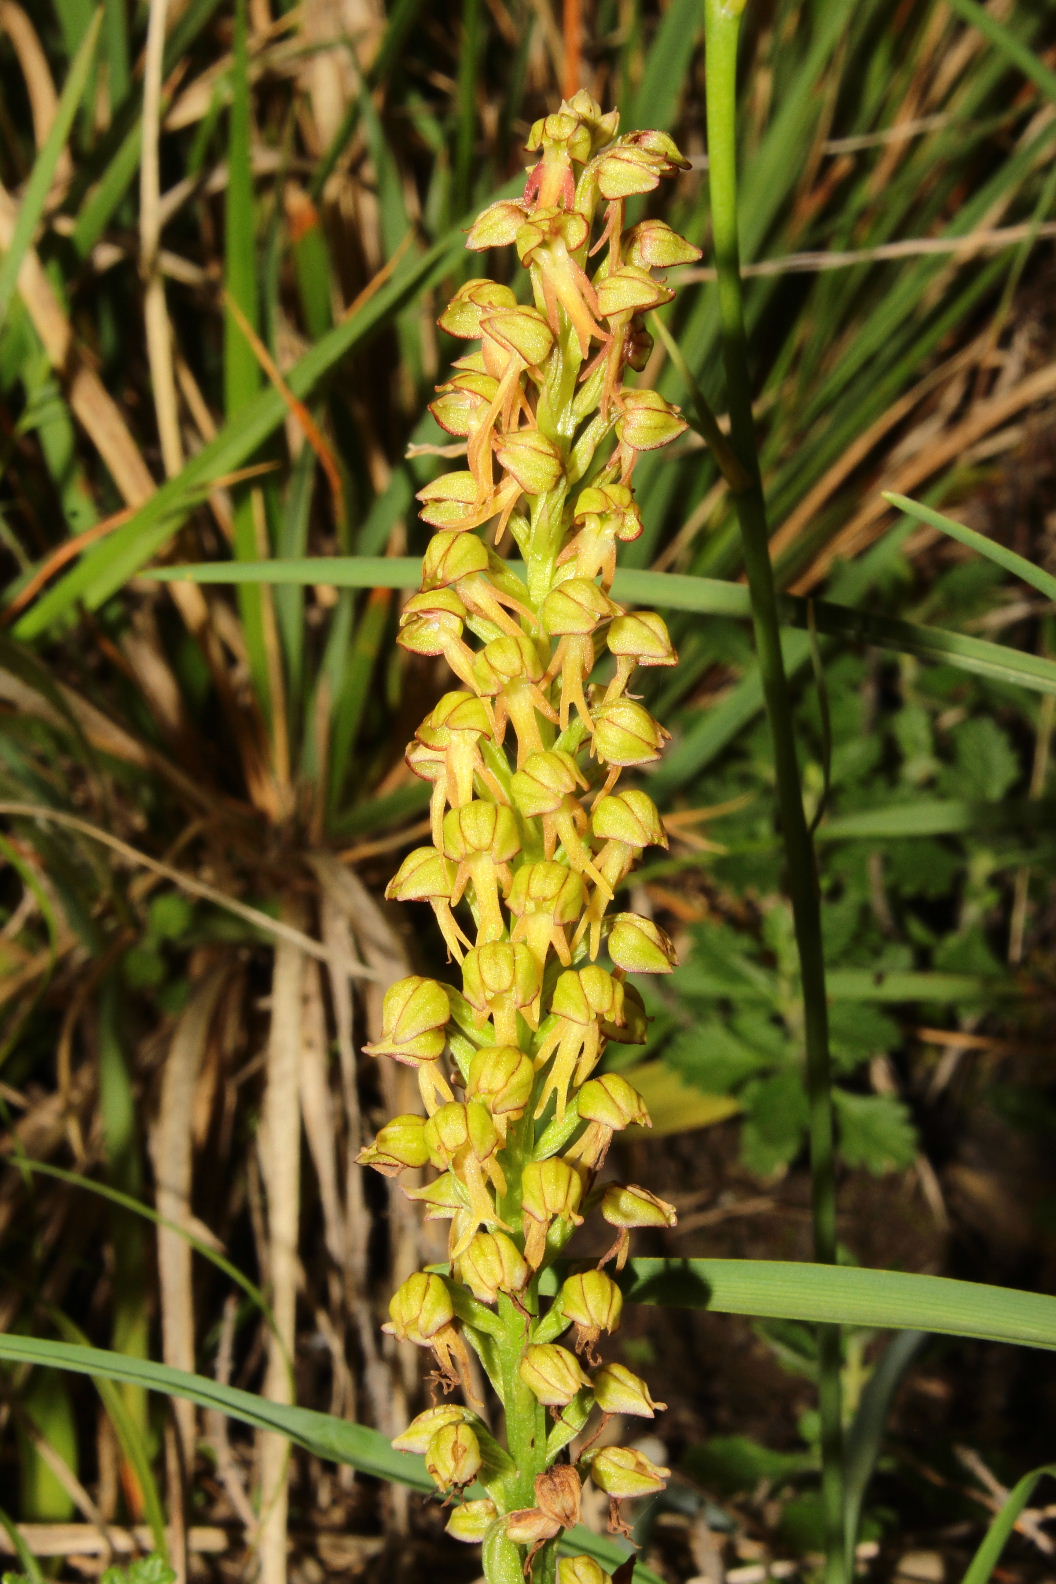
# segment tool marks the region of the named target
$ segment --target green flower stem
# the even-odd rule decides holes
[[[778,798],[803,989],[815,1255],[820,1263],[836,1263],[836,1229],[834,1133],[820,898],[813,845],[803,806],[790,694],[782,658],[777,599],[769,550],[768,526],[753,416],[739,263],[736,152],[736,55],[744,0],[705,0],[707,120],[711,204],[732,444],[749,480],[734,496],[740,524],[762,682],[774,745]],[[826,1584],[844,1584],[849,1576],[848,1538],[845,1532],[839,1328],[822,1325],[819,1329],[819,1403],[822,1432],[822,1494],[827,1536]]]

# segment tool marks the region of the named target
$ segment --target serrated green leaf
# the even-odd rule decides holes
[[[874,1055],[887,1054],[901,1042],[901,1032],[898,1023],[869,1003],[832,1002],[829,1012],[829,1028],[832,1053],[837,1071],[849,1072]]]
[[[729,1024],[711,1018],[675,1037],[664,1050],[664,1060],[695,1087],[719,1094],[730,1094],[748,1078],[773,1066],[780,1056],[774,1049],[772,1041],[765,1045],[741,1038]],[[780,1042],[781,1034],[775,1024],[767,1025],[776,1042]]]
[[[954,739],[955,763],[942,774],[942,787],[952,797],[998,801],[1004,797],[1021,775],[1021,767],[1018,756],[1006,732],[990,716],[977,716],[964,721],[957,730]]]
[[[177,1576],[175,1570],[168,1565],[163,1558],[155,1553],[147,1557],[134,1559],[126,1566],[118,1565],[108,1568],[102,1575],[101,1584],[173,1584]]]
[[[833,1099],[838,1122],[840,1153],[849,1166],[863,1167],[876,1175],[908,1167],[916,1157],[918,1144],[916,1132],[907,1106],[895,1095],[858,1094],[834,1087]]]
[[[905,840],[888,841],[883,848],[886,880],[895,890],[908,897],[940,898],[950,895],[964,866],[963,855],[953,848],[932,840]]]
[[[746,1117],[742,1132],[741,1157],[747,1169],[760,1176],[769,1176],[791,1162],[801,1148],[808,1122],[809,1112],[803,1081],[799,1071],[790,1069],[747,1085],[742,1094]]]

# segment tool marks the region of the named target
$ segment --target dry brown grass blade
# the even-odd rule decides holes
[[[129,1558],[148,1553],[154,1546],[153,1532],[145,1524],[129,1528],[109,1526],[103,1534],[96,1525],[71,1522],[29,1522],[15,1525],[16,1532],[36,1558],[100,1557],[108,1561],[112,1555]],[[190,1552],[203,1555],[219,1555],[229,1548],[232,1539],[226,1530],[216,1525],[202,1525],[191,1528],[188,1538]],[[14,1556],[16,1552],[10,1536],[0,1528],[0,1556]]]
[[[222,891],[144,853],[99,827],[68,813],[44,806],[4,800],[0,802],[0,814],[49,820],[74,830],[105,846],[136,866],[144,868],[171,882],[182,890],[208,901],[237,916],[283,944],[294,946],[309,956],[322,961],[328,961],[326,949],[310,935],[232,897]],[[357,976],[371,980],[382,978],[381,971],[358,961],[355,966]]]
[[[195,1331],[191,1245],[175,1228],[190,1224],[193,1169],[193,1129],[195,1089],[219,996],[228,978],[228,968],[216,968],[194,987],[189,1001],[176,1023],[163,1068],[157,1120],[150,1137],[155,1183],[155,1202],[159,1215],[174,1226],[158,1225],[157,1238],[163,1361],[167,1364],[192,1373],[195,1368]],[[188,1400],[173,1399],[173,1413],[183,1467],[191,1467],[195,1436],[195,1408]]]
[[[37,33],[26,11],[12,0],[0,0],[0,34],[7,37],[17,58],[25,85],[33,124],[34,140],[38,149],[43,145],[53,124],[58,106],[58,99],[47,58]],[[68,150],[64,150],[56,167],[56,184],[66,184],[72,165]]]
[[[184,454],[180,430],[178,398],[173,356],[173,337],[167,309],[164,280],[159,267],[161,229],[160,206],[160,142],[163,60],[169,0],[150,0],[144,69],[142,150],[140,176],[140,268],[144,283],[144,320],[151,387],[165,471],[172,478],[183,466]]]
[[[229,293],[224,292],[224,303],[241,330],[264,372],[278,391],[316,456],[327,478],[330,487],[336,521],[340,526],[346,523],[345,494],[339,465],[335,454],[305,403],[298,399],[289,386],[278,366],[238,302]]]
[[[70,408],[100,455],[127,506],[141,506],[155,491],[155,482],[120,411],[101,380],[79,352],[71,324],[35,252],[28,249],[17,278],[20,294],[50,362],[65,386]],[[9,249],[18,215],[18,206],[6,189],[0,186],[0,250]]]
[[[333,1104],[328,1078],[328,1044],[321,978],[318,964],[306,964],[304,1004],[301,1031],[301,1104],[306,1137],[317,1179],[324,1222],[324,1234],[327,1251],[337,1270],[344,1270],[348,1260],[348,1237],[338,1175],[338,1143]]]
[[[320,888],[321,937],[329,952],[328,983],[340,1067],[348,1156],[354,1159],[365,1139],[359,1095],[355,1033],[355,1007],[352,992],[352,980],[345,965],[356,957],[349,913],[349,891],[340,882],[347,870],[330,855],[316,854],[309,859]],[[343,1270],[348,1308],[357,1320],[367,1365],[368,1389],[373,1401],[379,1381],[379,1357],[376,1331],[370,1317],[363,1324],[363,1313],[371,1308],[365,1297],[368,1290],[367,1253],[371,1221],[364,1197],[362,1173],[353,1169],[346,1173],[344,1207],[348,1256]]]
[[[965,418],[944,434],[921,447],[921,451],[893,473],[885,474],[885,487],[892,492],[913,495],[930,479],[936,476],[986,436],[996,432],[1015,415],[1056,395],[1056,364],[1050,364],[1029,375],[1013,387],[988,401],[977,402]],[[891,516],[891,507],[876,494],[837,533],[804,576],[793,587],[793,593],[810,593],[831,569],[835,560],[858,554],[876,539]],[[929,541],[937,535],[931,530],[922,530],[919,539]]]
[[[294,1398],[289,1360],[294,1352],[296,1304],[299,1275],[297,1244],[300,1201],[300,1174],[302,1022],[304,1007],[307,961],[303,950],[287,941],[280,941],[276,948],[272,981],[271,1021],[266,1054],[266,1084],[260,1130],[260,1165],[266,1203],[269,1286],[275,1329],[268,1339],[268,1362],[263,1396],[272,1401],[289,1404]],[[285,1584],[287,1573],[287,1544],[289,1443],[279,1435],[265,1432],[259,1440],[261,1523],[258,1539],[261,1584]],[[282,912],[293,928],[303,933],[303,907],[287,899]]]
[[[787,550],[809,526],[831,498],[887,437],[934,392],[970,367],[974,359],[974,347],[956,354],[943,365],[927,374],[916,386],[888,407],[880,416],[843,454],[838,461],[825,473],[776,530],[771,539],[771,553],[776,558]]]

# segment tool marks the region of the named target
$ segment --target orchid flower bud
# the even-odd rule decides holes
[[[482,320],[481,329],[485,335],[519,358],[529,367],[538,367],[547,359],[554,346],[554,336],[545,318],[537,309],[521,305],[512,305],[489,312]]]
[[[478,1050],[472,1058],[468,1075],[467,1094],[485,1103],[497,1127],[504,1136],[507,1120],[517,1120],[527,1107],[534,1085],[534,1067],[530,1057],[514,1046],[499,1047],[491,1046]]]
[[[574,1556],[561,1558],[558,1563],[558,1584],[612,1584],[612,1575],[604,1571],[600,1565],[591,1557],[581,1554]]]
[[[631,265],[663,268],[697,262],[702,257],[701,250],[690,243],[660,219],[655,218],[642,221],[623,234],[623,253]]]
[[[626,972],[641,973],[670,973],[677,965],[677,955],[673,944],[667,934],[653,920],[631,913],[620,913],[615,916],[608,940],[609,955],[616,967]]]
[[[480,214],[471,227],[466,240],[467,248],[474,251],[485,251],[491,248],[509,245],[514,242],[526,218],[526,212],[521,204],[505,200],[491,205]]]
[[[411,976],[395,982],[386,992],[383,1003],[382,1030],[379,1040],[364,1048],[371,1055],[386,1055],[412,1066],[438,1060],[444,1050],[447,1026],[451,1016],[450,1002],[444,987],[435,981],[417,976]]]
[[[460,1490],[475,1479],[482,1465],[480,1444],[473,1429],[467,1423],[449,1423],[438,1429],[428,1444],[425,1455],[426,1467],[441,1491]]]
[[[393,1439],[392,1445],[397,1450],[411,1453],[424,1454],[431,1440],[442,1427],[464,1423],[470,1416],[469,1410],[459,1404],[445,1403],[431,1408],[416,1416],[403,1432]]]
[[[547,859],[523,864],[516,871],[505,903],[516,922],[512,933],[513,939],[523,939],[544,969],[549,950],[552,946],[562,963],[569,967],[572,959],[564,928],[577,921],[584,910],[585,890],[581,876],[562,864]]]
[[[432,1273],[416,1272],[397,1289],[389,1303],[390,1322],[381,1328],[402,1340],[410,1341],[426,1348],[439,1331],[454,1321],[454,1310],[448,1289],[442,1277]]]
[[[677,1223],[677,1213],[674,1206],[643,1188],[634,1185],[612,1184],[604,1190],[600,1206],[601,1213],[605,1220],[618,1229],[618,1236],[602,1262],[614,1257],[618,1271],[626,1264],[629,1245],[629,1230],[639,1228],[671,1228]]]
[[[531,495],[543,494],[554,488],[563,475],[564,469],[562,457],[556,445],[537,430],[525,429],[502,435],[495,445],[496,460],[516,481],[524,492]]]
[[[593,751],[602,762],[619,768],[650,763],[659,758],[664,743],[670,735],[649,713],[643,706],[627,698],[618,698],[601,706],[593,717]]]
[[[543,602],[538,615],[545,629],[550,635],[580,634],[592,634],[603,624],[620,615],[620,609],[592,579],[575,577],[557,585]]]
[[[624,1298],[616,1283],[601,1270],[591,1270],[570,1277],[565,1281],[557,1298],[557,1305],[563,1314],[575,1327],[575,1350],[577,1354],[586,1354],[588,1361],[595,1366],[600,1362],[596,1355],[596,1347],[602,1332],[612,1333],[619,1328]]]
[[[372,1145],[364,1147],[356,1157],[358,1164],[372,1166],[383,1175],[393,1176],[409,1168],[422,1168],[429,1161],[429,1147],[424,1136],[425,1118],[409,1114],[396,1117],[382,1127]]]
[[[469,438],[483,421],[497,391],[497,382],[491,375],[464,371],[440,388],[438,396],[429,408],[440,427],[457,438]]]
[[[476,519],[481,497],[479,485],[472,472],[456,472],[442,475],[424,486],[417,494],[417,499],[423,504],[419,514],[423,521],[439,529],[465,528]]]
[[[485,278],[474,278],[464,283],[457,291],[437,322],[439,327],[451,335],[467,339],[479,337],[483,315],[502,310],[516,308],[516,297],[510,288]]]
[[[677,439],[688,427],[678,408],[666,402],[658,392],[646,389],[623,392],[615,429],[621,443],[632,451],[641,452],[662,448]]]
[[[456,865],[432,845],[413,850],[406,858],[384,892],[386,897],[403,901],[426,900],[431,904],[448,947],[454,957],[461,960],[464,949],[472,944],[453,916],[451,905],[456,876]]]
[[[590,1476],[594,1484],[609,1496],[620,1500],[656,1494],[663,1489],[670,1474],[670,1469],[657,1465],[637,1449],[617,1446],[603,1448],[593,1457],[590,1464]]]
[[[454,1509],[445,1527],[445,1532],[455,1539],[467,1543],[480,1543],[499,1516],[495,1503],[491,1499],[483,1498],[478,1500],[464,1501]]]
[[[663,1411],[668,1405],[652,1398],[644,1381],[623,1364],[615,1362],[603,1366],[593,1377],[593,1387],[598,1407],[608,1414],[621,1414],[652,1418],[658,1410]]]
[[[495,1304],[500,1293],[520,1293],[528,1283],[530,1270],[523,1256],[511,1238],[503,1232],[476,1232],[459,1259],[459,1276],[477,1299],[484,1303]]]
[[[538,1401],[547,1406],[564,1407],[582,1390],[590,1388],[590,1380],[583,1370],[574,1354],[557,1344],[531,1344],[526,1347],[519,1365],[519,1374]]]
[[[598,311],[602,317],[610,319],[621,315],[648,311],[673,300],[675,293],[655,280],[647,270],[633,264],[628,264],[606,276],[597,286]]]
[[[537,1270],[546,1251],[548,1232],[555,1221],[569,1230],[583,1221],[578,1213],[583,1195],[583,1179],[575,1168],[558,1156],[541,1161],[533,1161],[526,1164],[522,1175],[522,1206],[526,1227],[524,1256],[530,1267]]]

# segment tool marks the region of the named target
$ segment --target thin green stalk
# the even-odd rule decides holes
[[[782,656],[777,598],[770,558],[767,519],[753,415],[739,262],[736,149],[736,77],[738,37],[745,0],[705,0],[707,112],[710,194],[732,446],[748,475],[748,486],[735,494],[753,614],[755,640],[774,749],[778,799],[802,981],[812,1183],[812,1209],[815,1256],[820,1263],[836,1263],[834,1128],[820,898],[813,845],[803,806],[790,694]],[[845,1531],[839,1328],[819,1327],[819,1398],[822,1456],[822,1495],[827,1545],[826,1584],[844,1584],[850,1575]]]

